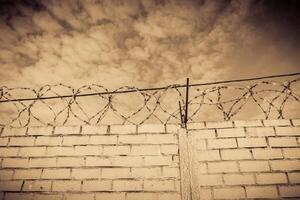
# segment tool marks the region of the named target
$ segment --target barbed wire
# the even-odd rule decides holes
[[[171,85],[166,87],[158,88],[141,89],[134,87],[125,86],[110,92],[103,86],[94,84],[90,85],[85,85],[77,89],[71,87],[63,84],[45,85],[37,90],[30,88],[9,88],[5,86],[0,87],[0,125],[4,126],[21,127],[47,125],[51,126],[80,124],[95,125],[119,123],[124,124],[163,123],[180,123],[181,117],[178,102],[181,102],[184,106],[185,92],[185,85]],[[300,101],[300,77],[283,81],[264,81],[243,85],[226,81],[226,85],[219,85],[207,88],[203,88],[205,84],[195,84],[190,86],[189,105],[189,112],[188,121],[191,122],[197,121],[242,119],[257,118],[268,119],[272,118],[279,119],[283,119],[290,116],[296,117],[300,117],[299,105]],[[21,95],[22,99],[18,99]]]

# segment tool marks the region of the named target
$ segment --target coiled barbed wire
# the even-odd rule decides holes
[[[184,106],[185,92],[185,88],[181,85],[171,85],[163,88],[143,90],[135,87],[125,86],[110,92],[104,87],[100,85],[86,85],[76,89],[63,84],[45,85],[37,90],[30,88],[9,88],[5,86],[0,87],[0,125],[5,126],[20,127],[46,125],[50,126],[79,124],[94,125],[119,123],[124,124],[163,123],[180,123],[180,110],[178,106],[179,100]],[[277,81],[264,81],[247,85],[230,84],[205,88],[199,86],[191,85],[190,89],[188,122],[192,122],[201,120],[205,121],[210,120],[227,120],[243,118],[284,119],[291,112],[298,117],[300,117],[299,105],[300,101],[300,78],[296,78],[281,82]],[[18,99],[21,95],[23,99]]]

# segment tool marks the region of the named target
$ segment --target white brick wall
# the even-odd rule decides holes
[[[54,127],[4,128],[0,136],[0,154],[1,158],[0,179],[0,199],[7,200],[29,199],[39,200],[50,199],[69,200],[73,199],[98,200],[109,200],[160,199],[169,199],[180,200],[180,186],[178,135],[179,125],[147,125],[138,126],[132,125],[90,126]]]
[[[196,124],[188,126],[188,140],[193,167],[191,179],[193,183],[197,183],[199,186],[200,199],[276,199],[291,198],[300,199],[300,145],[299,141],[300,131],[300,125],[297,120],[255,120],[251,121],[215,122],[204,123],[200,125]]]
[[[157,124],[153,125],[146,124],[141,126],[129,125],[92,126],[5,128],[0,132],[0,200],[46,200],[50,199],[65,200],[83,199],[88,200],[177,200],[181,199],[182,190],[180,185],[184,177],[179,165],[179,158],[185,150],[179,145],[178,132],[181,126],[172,124],[162,125]],[[266,120],[189,123],[187,137],[191,164],[192,180],[197,186],[192,188],[200,195],[199,199],[267,199],[300,198],[300,126],[299,119],[291,120]]]

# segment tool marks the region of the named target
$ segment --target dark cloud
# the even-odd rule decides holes
[[[54,0],[25,0],[7,1],[1,0],[0,11],[0,69],[1,85],[16,86],[37,86],[62,82],[76,87],[84,84],[99,83],[112,88],[123,85],[133,85],[141,87],[169,84],[182,81],[188,76],[195,82],[200,82],[241,77],[273,74],[299,71],[299,38],[300,32],[299,1],[292,0],[278,1],[273,0],[263,1],[247,0],[233,1],[225,0],[221,1],[189,0],[184,1],[176,0],[130,0],[126,1],[116,0],[86,0],[82,1],[66,0],[62,1]]]

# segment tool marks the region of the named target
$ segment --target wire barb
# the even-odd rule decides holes
[[[257,77],[259,78],[244,79],[197,84],[189,84],[189,78],[185,85],[171,85],[166,87],[142,89],[126,86],[111,91],[100,85],[85,85],[77,89],[62,84],[52,85],[46,85],[37,90],[30,88],[16,88],[0,87],[0,126],[24,127],[32,125],[47,125],[53,126],[70,124],[96,125],[112,123],[132,124],[155,123],[177,123],[185,124],[188,122],[192,122],[211,119],[212,120],[229,120],[243,116],[248,118],[254,115],[264,119],[276,118],[281,119],[287,118],[292,110],[300,118],[300,111],[297,112],[300,101],[300,78],[292,78],[282,81],[264,81],[252,83],[247,82],[247,85],[237,85],[237,82],[260,80],[267,77]],[[284,77],[300,75],[300,73],[281,75],[275,77]],[[274,76],[270,76],[266,78],[274,78]],[[206,88],[203,87],[209,85],[211,86]],[[22,96],[27,98],[17,98]],[[181,106],[181,102],[186,102],[182,105]]]

